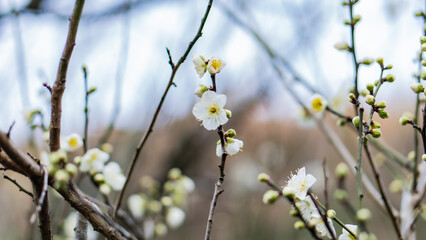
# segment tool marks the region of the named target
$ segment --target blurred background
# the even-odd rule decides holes
[[[192,54],[201,54],[207,58],[218,56],[228,64],[217,77],[218,92],[228,95],[227,108],[233,111],[233,117],[225,127],[237,129],[237,138],[244,141],[244,151],[228,159],[224,191],[219,200],[213,231],[214,239],[309,239],[309,232],[293,230],[294,218],[289,216],[289,204],[282,200],[271,206],[262,204],[262,195],[269,188],[257,182],[257,173],[266,172],[282,186],[292,170],[303,167],[319,179],[313,190],[322,200],[324,187],[322,161],[326,159],[329,178],[329,193],[330,205],[345,223],[356,223],[333,196],[336,185],[333,169],[341,160],[316,127],[300,117],[300,108],[285,89],[267,53],[247,27],[253,29],[272,49],[274,53],[285,58],[295,71],[317,89],[343,113],[350,115],[354,113],[347,103],[346,97],[353,80],[352,56],[333,47],[337,42],[350,41],[350,30],[342,23],[348,19],[349,11],[340,1],[290,0],[215,0],[202,35],[175,77],[176,87],[171,88],[152,134],[140,158],[133,182],[125,195],[141,191],[137,179],[147,174],[163,182],[170,168],[177,167],[194,180],[197,189],[190,195],[186,208],[186,222],[180,229],[171,231],[162,239],[200,239],[204,234],[210,201],[218,174],[218,159],[215,154],[217,133],[205,131],[190,113],[198,98],[193,93],[199,83],[210,85],[208,77],[198,78],[192,62]],[[134,150],[152,118],[171,73],[166,48],[170,49],[173,59],[176,63],[196,33],[208,1],[191,0],[93,0],[86,2],[68,72],[67,86],[63,99],[62,134],[67,135],[75,132],[82,135],[84,127],[84,85],[82,65],[87,65],[89,86],[98,88],[89,101],[89,147],[96,147],[109,127],[114,126],[109,141],[114,147],[111,158],[126,169]],[[15,122],[11,137],[16,144],[37,156],[49,147],[43,142],[43,132],[39,129],[31,130],[25,119],[25,112],[36,109],[44,113],[44,119],[36,118],[48,126],[50,113],[48,91],[42,83],[53,84],[66,35],[74,1],[34,0],[0,0],[0,130],[5,131]],[[424,24],[414,13],[424,9],[424,2],[403,0],[363,1],[357,4],[354,11],[362,17],[356,28],[357,59],[384,57],[384,63],[394,65],[390,73],[396,76],[396,81],[382,88],[377,99],[387,101],[390,118],[381,121],[384,141],[405,155],[413,149],[413,132],[410,127],[400,127],[398,120],[403,112],[414,111],[415,96],[409,87],[419,69],[417,59]],[[29,225],[29,217],[33,210],[31,199],[17,190],[10,182],[3,179],[0,183],[0,236],[4,239],[38,239],[35,227]],[[394,239],[389,218],[367,196],[364,205],[373,210],[373,219],[367,226],[381,239]],[[379,78],[380,68],[376,64],[360,68],[360,89]],[[401,174],[396,164],[388,163],[379,168],[386,186]],[[356,153],[356,135],[350,128],[335,128],[352,153]],[[51,204],[55,223],[60,223],[66,215],[56,213],[58,208],[67,213],[66,205],[52,193]],[[357,204],[355,179],[350,175],[348,183],[350,202]],[[311,93],[296,83],[292,87],[308,103]],[[393,204],[399,209],[400,195],[388,193]],[[334,128],[337,118],[326,115],[324,120]],[[17,175],[7,172],[26,186],[31,186]],[[84,191],[96,197],[94,188],[84,187]],[[293,73],[283,66],[284,76],[290,78]],[[426,230],[421,225],[418,230],[420,237]],[[424,220],[420,219],[417,224],[426,226]],[[336,227],[337,234],[341,233],[340,227]]]

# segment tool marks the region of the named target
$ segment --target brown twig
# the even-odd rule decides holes
[[[32,198],[33,198],[33,194],[29,191],[27,190],[18,183],[17,180],[11,178],[7,175],[4,173],[3,172],[3,177],[11,182],[18,187],[19,191],[23,192],[28,195]],[[8,170],[4,168],[3,168],[0,170]]]
[[[328,181],[327,170],[327,166],[326,159],[324,158],[322,166],[323,166],[324,183],[324,197],[325,205],[326,209],[329,209],[328,192]]]
[[[126,177],[126,181],[124,185],[122,190],[120,191],[116,200],[113,215],[114,219],[117,214],[118,209],[119,209],[125,192],[130,181],[138,158],[144,146],[153,130],[155,124],[160,111],[170,88],[173,84],[174,79],[177,72],[180,66],[186,59],[189,53],[197,41],[202,35],[202,31],[203,29],[212,6],[213,0],[209,0],[205,13],[202,19],[197,33],[182,56],[176,64],[173,69],[168,83],[155,112],[147,131],[139,143],[132,158],[130,165],[127,171]]]
[[[48,174],[46,166],[41,166],[43,173],[42,179],[38,178],[32,179],[33,185],[35,191],[36,199],[36,208],[34,213],[31,217],[29,222],[33,224],[38,216],[39,220],[39,227],[41,234],[41,238],[44,240],[52,240],[51,222],[49,210],[49,202],[47,194],[48,188]]]
[[[313,204],[314,202],[315,207],[320,215],[330,235],[333,240],[337,240],[336,239],[335,233],[332,230],[328,221],[326,214],[323,213],[318,205],[317,201],[312,193],[313,192],[308,191],[308,195],[311,197]],[[324,210],[327,211],[328,208]]]
[[[60,149],[61,116],[62,110],[62,98],[65,88],[68,66],[75,44],[79,22],[81,17],[83,8],[84,6],[85,0],[76,0],[75,3],[72,15],[70,20],[67,39],[65,45],[60,61],[59,65],[56,79],[52,88],[51,105],[51,114],[50,135],[50,139],[49,146],[52,153]]]
[[[10,138],[11,132],[15,124],[15,121],[13,121],[13,122],[9,128],[9,129],[6,135],[7,138]]]
[[[43,85],[50,93],[51,95],[52,93],[52,88],[45,82],[44,81]]]

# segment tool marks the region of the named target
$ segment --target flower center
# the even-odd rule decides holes
[[[313,105],[313,109],[317,111],[322,109],[323,105],[321,99],[315,99],[312,104]]]
[[[211,114],[215,114],[218,110],[217,107],[213,106],[215,107],[211,107],[210,106],[209,111]]]
[[[219,67],[221,66],[220,61],[216,60],[215,60],[212,61],[212,65],[214,68],[215,69],[221,68]]]
[[[78,145],[77,140],[76,138],[71,138],[69,141],[69,145],[72,147],[76,147]]]

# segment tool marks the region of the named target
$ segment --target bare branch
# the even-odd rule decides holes
[[[30,196],[32,198],[33,198],[33,194],[27,190],[18,183],[16,179],[13,179],[9,177],[9,176],[4,173],[3,172],[3,177],[11,182],[18,187],[19,191],[23,192]],[[1,170],[5,170],[7,169],[3,169]]]

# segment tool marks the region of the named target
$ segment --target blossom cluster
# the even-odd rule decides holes
[[[186,217],[186,215],[183,209],[187,202],[188,194],[194,191],[195,185],[192,179],[182,174],[181,170],[177,168],[171,168],[168,173],[168,180],[162,185],[156,180],[150,176],[145,176],[141,178],[139,182],[142,189],[139,193],[133,194],[128,198],[127,205],[130,212],[135,219],[143,225],[147,239],[160,236],[166,235],[169,229],[177,229],[182,225]]]
[[[193,55],[193,61],[196,71],[200,78],[208,71],[211,75],[213,87],[208,87],[204,85],[200,85],[195,91],[195,93],[200,99],[193,108],[192,112],[196,119],[202,122],[202,125],[208,130],[215,130],[220,128],[229,121],[232,115],[231,111],[224,108],[227,100],[226,96],[222,94],[218,94],[216,91],[216,80],[215,75],[221,71],[226,64],[226,63],[219,58],[215,57],[207,60],[201,55]],[[221,157],[224,153],[233,155],[241,151],[244,142],[235,138],[236,134],[236,130],[230,129],[224,133],[223,143],[219,140],[216,147],[216,156]]]

